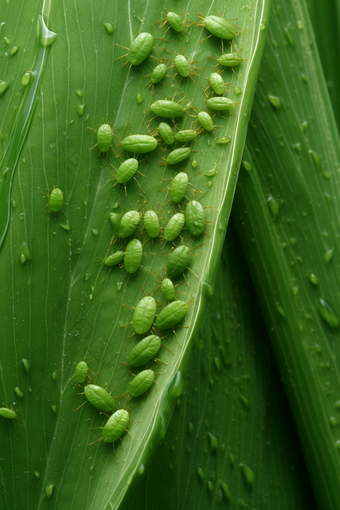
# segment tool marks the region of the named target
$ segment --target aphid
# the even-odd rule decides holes
[[[190,74],[194,74],[198,76],[200,75],[193,70],[191,70],[190,65],[196,63],[196,61],[194,62],[189,63],[187,59],[184,55],[179,54],[175,56],[174,65],[175,66],[177,71],[181,76],[185,78],[190,76],[191,80],[192,79],[190,75]],[[196,68],[201,70],[203,70],[200,68]],[[192,69],[196,69],[195,67]]]
[[[134,134],[136,135],[131,135],[127,137],[122,140],[121,144],[124,150],[128,152],[141,153],[147,153],[153,151],[157,146],[157,139],[151,136],[147,135]]]
[[[147,332],[152,326],[156,313],[156,302],[154,298],[149,296],[146,296],[139,301],[135,308],[132,321],[134,329],[136,333],[141,335]]]
[[[173,241],[181,232],[185,224],[185,215],[182,213],[178,213],[174,215],[173,215],[170,219],[164,230],[164,239],[167,241]]]
[[[111,415],[106,423],[103,428],[103,440],[108,443],[112,443],[118,439],[124,432],[129,421],[129,414],[125,409],[120,409]]]
[[[167,24],[165,23],[169,23],[169,26],[165,33],[169,30],[170,26],[172,28],[178,33],[182,32],[184,28],[184,24],[183,21],[180,16],[183,14],[187,14],[187,12],[182,13],[179,15],[172,11],[168,11],[165,19],[164,17],[163,19],[158,21],[157,23],[162,23],[160,22],[166,21],[159,27],[161,28]]]
[[[139,367],[147,363],[156,355],[159,350],[161,346],[161,340],[158,336],[154,335],[149,335],[136,344],[129,354],[128,358],[128,362],[130,366],[135,367]]]
[[[121,219],[116,229],[117,236],[121,238],[125,238],[131,235],[137,227],[139,223],[140,219],[140,215],[137,211],[131,210],[124,214]]]
[[[192,140],[196,137],[198,133],[194,130],[190,129],[188,130],[182,130],[177,132],[175,136],[176,141],[183,142],[191,141]]]
[[[128,244],[125,251],[124,263],[126,271],[130,274],[134,274],[138,269],[141,263],[142,259],[143,251],[143,247],[141,243],[138,239],[132,239]]]
[[[196,236],[201,235],[204,230],[204,227],[206,222],[203,207],[198,201],[194,200],[188,203],[186,207],[185,214],[186,225],[190,233]]]
[[[138,160],[134,158],[129,158],[121,164],[116,173],[115,177],[118,183],[125,183],[129,181],[135,174],[138,168]]]
[[[144,214],[144,223],[145,229],[150,238],[156,238],[159,234],[160,230],[160,226],[159,221],[157,214],[154,211],[150,210],[145,213]]]
[[[112,130],[110,125],[108,124],[102,124],[99,128],[97,132],[97,144],[99,151],[103,153],[108,151],[111,145],[112,137]]]
[[[175,298],[175,288],[172,282],[169,278],[164,278],[161,285],[161,289],[166,299],[170,301]]]
[[[203,25],[199,24],[201,26],[205,26],[211,34],[221,39],[228,40],[233,40],[236,36],[236,31],[233,25],[224,19],[217,16],[211,15],[205,17],[199,14],[198,13],[199,18],[203,21]]]
[[[109,215],[109,219],[111,224],[114,229],[116,229],[119,223],[122,216],[122,215],[118,213],[110,212]]]
[[[153,70],[150,76],[150,81],[152,84],[156,84],[160,82],[163,78],[165,75],[167,71],[167,66],[164,64],[158,64]]]
[[[239,52],[235,52],[233,53],[223,54],[222,56],[217,59],[220,65],[227,67],[235,67],[240,65],[244,60],[238,53]]]
[[[158,127],[158,131],[161,137],[166,144],[170,145],[174,143],[175,137],[175,136],[171,128],[168,123],[162,122],[161,122]]]
[[[166,269],[169,276],[177,276],[184,272],[184,270],[188,267],[191,257],[189,248],[183,245],[171,252],[168,258]]]
[[[104,264],[109,267],[111,267],[118,264],[123,261],[125,253],[124,252],[119,250],[114,253],[106,258],[104,261]]]
[[[166,164],[173,165],[181,162],[190,156],[192,152],[190,148],[186,147],[182,148],[176,149],[175,150],[169,153],[166,159]]]
[[[84,361],[80,361],[76,366],[75,372],[74,375],[78,383],[83,383],[85,380],[87,376],[88,372],[89,369],[87,363]]]
[[[212,131],[214,128],[214,126],[213,121],[211,117],[207,112],[201,111],[200,113],[199,111],[197,118],[203,128],[208,131]]]
[[[183,301],[174,301],[170,303],[161,311],[156,320],[156,327],[163,330],[165,329],[169,329],[173,327],[177,324],[186,316],[188,309],[188,305]]]
[[[188,184],[189,179],[187,174],[183,172],[180,172],[173,178],[170,187],[170,192],[171,200],[175,203],[177,203],[181,201],[184,197],[187,190]]]
[[[137,375],[134,378],[129,384],[129,392],[132,397],[136,397],[140,396],[146,392],[150,387],[154,381],[155,374],[152,370],[148,369],[141,372]]]
[[[225,90],[225,84],[223,79],[221,75],[218,73],[214,72],[210,74],[209,81],[210,85],[215,93],[219,95],[220,95],[224,94]]]
[[[231,99],[224,97],[215,97],[207,99],[207,106],[213,110],[224,111],[231,110],[234,106],[235,108],[235,104]]]
[[[3,418],[12,419],[17,417],[15,416],[17,416],[15,411],[6,407],[2,407],[1,409],[0,407],[0,416],[5,417]]]
[[[49,206],[51,211],[53,212],[57,212],[61,209],[64,200],[63,193],[58,187],[55,187],[52,191],[50,196],[49,199]]]
[[[158,100],[151,104],[150,108],[153,113],[158,116],[166,118],[176,118],[182,116],[184,112],[184,107],[179,103],[174,101],[166,100]]]
[[[90,403],[99,410],[103,412],[108,412],[112,411],[115,407],[113,397],[103,388],[99,386],[91,384],[88,384],[84,389],[85,396]]]

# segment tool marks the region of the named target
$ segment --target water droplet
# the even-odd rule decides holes
[[[25,370],[26,374],[28,374],[30,370],[30,363],[28,359],[22,359],[23,367],[24,367],[24,372]]]
[[[142,463],[138,469],[137,472],[138,475],[142,475],[145,471],[145,467],[143,463]]]
[[[242,162],[242,164],[245,170],[247,170],[249,173],[252,169],[252,165],[248,162],[247,163],[244,159]]]
[[[34,474],[37,479],[40,477],[40,473],[36,471],[33,471]]]
[[[248,484],[250,484],[253,482],[255,475],[252,469],[248,466],[244,464],[240,464],[241,469],[245,479]]]
[[[261,23],[260,26],[260,30],[263,31],[264,31],[266,27],[265,23]]]
[[[219,480],[219,485],[223,492],[224,496],[227,499],[225,500],[230,500],[231,498],[231,493],[229,488],[227,484],[221,480]]]
[[[90,274],[89,273],[85,273],[84,277],[85,281],[88,281],[90,277]]]
[[[220,372],[221,368],[221,361],[216,355],[214,358],[214,362],[217,372]]]
[[[57,35],[57,34],[49,30],[45,24],[45,22],[42,16],[40,15],[38,20],[37,33],[39,39],[40,37],[40,44],[45,48],[51,45],[54,41]]]
[[[307,76],[303,73],[301,74],[301,78],[306,84],[308,81],[308,80]]]
[[[269,102],[277,109],[280,109],[281,107],[281,101],[279,97],[268,94],[267,99],[268,97]]]
[[[51,404],[51,410],[56,414],[57,413],[57,409],[55,404]]]
[[[98,230],[96,229],[92,229],[92,231],[93,235],[97,236],[98,234]]]
[[[293,148],[295,149],[297,153],[300,153],[301,151],[301,144],[299,143],[295,143],[297,144],[293,144]]]
[[[308,122],[306,121],[304,121],[301,125],[300,127],[302,132],[306,130],[308,126]]]
[[[64,230],[69,231],[70,229],[70,224],[66,223],[67,224],[59,224]]]
[[[297,22],[297,26],[299,30],[302,30],[303,28],[303,24],[301,20],[298,20]]]
[[[57,376],[56,372],[54,372],[51,374],[52,380],[56,380],[56,376]]]
[[[333,309],[331,307],[326,301],[321,298],[320,297],[320,301],[318,307],[322,317],[323,317],[328,324],[332,327],[337,327],[339,324],[339,320]]]
[[[31,71],[26,71],[21,77],[21,82],[22,86],[26,87],[29,84],[31,80],[32,75]]]
[[[104,25],[106,29],[108,34],[112,34],[114,30],[113,26],[110,22],[106,22],[105,24],[104,22]]]
[[[5,82],[4,80],[0,80],[0,96],[3,95],[3,94],[9,86],[10,84],[10,82]]]
[[[285,313],[282,307],[277,303],[276,306],[278,311],[283,318],[287,318],[286,317]]]
[[[280,205],[274,197],[270,196],[267,200],[267,204],[273,220],[276,220],[278,216],[279,212]]]
[[[197,162],[198,161],[194,160],[192,162],[192,168],[196,168],[197,166]]]
[[[319,155],[314,151],[312,150],[308,150],[308,152],[317,170],[320,170],[320,166],[321,167]]]
[[[246,397],[241,394],[239,394],[239,396],[242,402],[248,410],[250,404],[249,400]]]
[[[117,289],[118,293],[122,288],[123,284],[123,282],[117,282]]]
[[[26,258],[24,254],[21,254],[19,260],[22,267],[25,263],[26,261]]]
[[[14,46],[10,49],[9,54],[9,56],[13,56],[18,52],[20,47],[18,46]]]
[[[204,482],[204,473],[202,469],[203,468],[198,468],[197,470],[197,474],[199,478],[199,479],[203,484]]]
[[[242,92],[241,88],[239,87],[235,87],[235,89],[234,90],[237,95],[241,94]]]
[[[206,171],[204,175],[208,177],[211,177],[215,175],[216,173],[216,165],[215,167],[210,170],[207,171],[207,173]]]
[[[77,112],[81,117],[84,113],[85,104],[81,104],[83,105],[77,105]]]
[[[331,260],[333,256],[334,248],[332,248],[328,250],[325,254],[324,258],[326,263],[327,263]]]
[[[286,38],[291,47],[294,47],[294,41],[292,36],[290,32],[290,27],[287,26],[284,31]]]
[[[11,203],[13,208],[16,208],[16,204],[17,205],[15,200],[12,200]]]
[[[208,491],[211,493],[213,492],[213,485],[212,481],[209,480],[207,484]]]
[[[143,102],[144,98],[140,92],[138,92],[136,98],[138,104],[141,104]]]
[[[278,42],[277,44],[276,40],[273,39],[272,42],[272,44],[274,48],[278,48]]]
[[[213,182],[212,181],[208,181],[208,185],[207,183],[209,189],[210,188],[213,186]]]
[[[315,274],[313,273],[312,272],[309,276],[308,275],[309,279],[314,285],[318,285],[318,280]]]
[[[290,245],[293,246],[296,244],[297,240],[296,238],[290,238]]]
[[[331,416],[329,420],[330,421],[330,425],[333,426],[334,426],[338,423],[337,419],[333,416]]]
[[[210,443],[210,448],[212,452],[217,451],[218,447],[218,440],[214,435],[209,432],[208,435]]]
[[[11,44],[11,40],[9,38],[5,37],[4,38],[4,39],[7,45],[10,45]]]
[[[114,209],[120,208],[119,207],[119,203],[117,202],[111,207]]]
[[[46,486],[45,489],[46,498],[49,499],[51,498],[53,492],[54,486],[54,484],[50,484]]]
[[[221,137],[217,139],[216,139],[215,143],[218,144],[226,144],[230,143],[231,139],[231,137],[229,136],[223,136],[225,137]]]
[[[15,392],[18,398],[23,398],[24,395],[22,391],[17,387],[15,389],[14,387],[14,392]]]
[[[232,454],[229,455],[229,460],[232,466],[234,466],[235,462],[235,456]]]

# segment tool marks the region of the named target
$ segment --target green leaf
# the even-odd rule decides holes
[[[227,506],[231,509],[241,508],[310,509],[316,507],[291,414],[250,276],[245,267],[245,263],[232,221],[228,231],[217,275],[214,292],[189,373],[183,396],[179,399],[164,442],[159,449],[150,469],[146,471],[142,484],[129,508],[133,510],[141,510],[148,508],[178,508],[213,509]],[[254,475],[253,483],[247,483],[242,466],[248,466]]]
[[[159,28],[158,22],[166,13],[158,6],[143,2],[100,4],[85,2],[63,5],[58,2],[45,3],[44,17],[47,27],[57,35],[46,59],[36,97],[37,105],[22,151],[16,128],[25,125],[18,112],[26,111],[27,99],[20,77],[29,69],[34,69],[41,42],[36,37],[36,24],[41,11],[31,2],[0,4],[5,19],[1,34],[21,49],[10,57],[3,48],[3,79],[11,84],[0,98],[3,165],[8,154],[7,147],[17,147],[18,164],[13,170],[10,218],[0,257],[3,297],[1,301],[2,330],[7,348],[1,354],[1,401],[17,410],[17,420],[0,422],[5,441],[2,456],[3,504],[10,508],[44,508],[52,504],[57,508],[116,508],[139,479],[139,474],[164,435],[176,401],[181,393],[195,338],[202,322],[218,265],[234,193],[268,20],[269,1],[257,0],[250,11],[234,0],[228,7],[228,18],[237,20],[239,35],[233,44],[245,60],[234,74],[229,68],[223,72],[224,81],[232,83],[230,97],[238,103],[226,117],[214,116],[218,132],[201,132],[189,146],[193,149],[191,160],[197,160],[197,167],[189,160],[174,168],[159,165],[167,153],[163,143],[145,158],[139,157],[140,175],[126,184],[113,187],[114,169],[133,154],[123,153],[119,140],[133,133],[155,135],[158,122],[148,108],[155,99],[177,99],[189,110],[176,124],[176,129],[198,128],[196,107],[206,110],[207,79],[216,62],[207,58],[221,53],[221,43],[200,26],[196,11],[207,13],[203,0],[189,11],[185,35]],[[182,326],[162,333],[161,365],[149,364],[160,375],[146,396],[130,402],[126,393],[133,377],[124,363],[137,340],[131,325],[133,309],[145,293],[159,299],[158,313],[166,303],[157,289],[173,245],[160,239],[148,240],[141,223],[136,233],[145,246],[142,264],[135,276],[128,276],[125,269],[118,266],[108,267],[102,262],[110,253],[126,247],[126,240],[117,240],[109,220],[109,213],[134,209],[141,213],[153,208],[158,213],[163,229],[174,211],[184,210],[186,203],[175,206],[169,202],[169,181],[180,168],[187,171],[193,186],[187,190],[188,199],[200,199],[205,209],[207,233],[195,238],[184,231],[182,237],[191,250],[190,271],[175,278],[177,297],[191,304]],[[118,406],[132,412],[127,432],[115,446],[98,441],[107,418],[85,402],[82,386],[77,386],[73,376],[76,363],[83,360],[88,363],[94,383],[111,390]],[[197,68],[192,80],[178,77],[172,67],[163,83],[148,88],[149,76],[158,59],[170,59],[182,51]],[[136,34],[152,30],[156,38],[150,57],[138,67],[125,65],[126,57],[116,61],[127,51],[116,45],[129,47]],[[96,146],[96,131],[102,123],[111,123],[115,136],[112,140],[113,149],[101,155]],[[54,214],[46,208],[53,187],[64,191],[64,206]],[[0,195],[3,211],[9,206],[8,185]],[[219,1],[210,5],[211,13],[224,10]],[[217,171],[211,179],[204,174],[213,168]],[[29,360],[29,372],[24,370],[23,359]],[[16,387],[24,394],[20,400],[14,391]],[[175,8],[182,13],[187,6],[182,4]],[[183,241],[178,237],[174,242],[178,247]]]
[[[314,491],[320,508],[338,508],[340,475],[338,394],[340,389],[338,373],[339,319],[340,314],[338,257],[339,249],[338,223],[339,209],[338,201],[340,149],[337,130],[306,6],[300,2],[288,2],[285,9],[273,8],[269,34],[252,116],[233,212],[238,231],[270,334],[298,429]]]

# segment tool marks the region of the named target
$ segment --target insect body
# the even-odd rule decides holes
[[[109,267],[111,267],[118,264],[123,261],[125,253],[124,252],[119,250],[114,253],[106,258],[104,262],[105,265]]]
[[[158,100],[151,104],[151,110],[155,115],[166,118],[176,118],[182,116],[184,112],[184,107],[179,103],[174,101],[164,100]]]
[[[139,367],[147,363],[156,355],[159,350],[161,346],[161,340],[158,336],[154,335],[149,335],[136,344],[129,354],[128,358],[128,362],[130,366],[135,367]]]
[[[205,217],[203,208],[201,204],[197,201],[193,200],[188,203],[186,207],[185,214],[186,225],[189,231],[195,236],[201,235],[204,230],[205,222]]]
[[[158,127],[158,131],[161,137],[166,144],[170,145],[174,143],[175,137],[175,136],[171,128],[168,123],[162,122],[161,122]]]
[[[135,308],[133,318],[133,327],[136,333],[141,335],[147,332],[151,327],[153,323],[156,313],[156,302],[154,298],[149,296],[147,296],[142,299],[138,303]]]
[[[225,84],[223,79],[221,75],[218,73],[212,72],[214,73],[211,73],[209,78],[209,82],[213,90],[216,94],[220,95],[224,94],[225,90]]]
[[[177,324],[184,318],[188,310],[188,306],[186,302],[180,301],[174,301],[170,303],[161,311],[156,320],[156,326],[160,329],[168,329],[173,327]]]
[[[175,136],[176,141],[183,142],[191,141],[192,140],[197,136],[197,132],[195,130],[189,129],[191,130],[182,130],[177,132]]]
[[[225,111],[230,110],[234,107],[234,103],[231,99],[223,97],[215,97],[207,99],[207,106],[214,110]]]
[[[127,137],[122,140],[121,144],[124,150],[128,152],[141,153],[147,153],[153,151],[157,146],[157,141],[154,137],[147,135],[143,135],[137,134],[135,135],[131,135]]]
[[[119,223],[122,216],[121,214],[112,212],[109,215],[109,219],[111,224],[114,229],[116,229]]]
[[[112,396],[105,389],[101,387],[96,385],[88,384],[84,389],[85,396],[91,404],[99,410],[103,412],[109,412],[113,410],[115,406],[114,405],[114,401]]]
[[[82,383],[85,381],[89,369],[87,363],[84,361],[80,361],[76,366],[75,373],[74,375],[78,383]]]
[[[185,215],[182,213],[178,213],[174,215],[170,218],[170,219],[164,230],[164,237],[166,241],[173,241],[181,232],[185,224]]]
[[[184,271],[188,266],[190,261],[190,257],[191,257],[189,248],[183,245],[177,248],[169,255],[166,268],[168,276],[177,276],[184,272]]]
[[[138,65],[144,61],[150,53],[153,46],[154,40],[153,36],[149,33],[143,32],[134,40],[128,52],[128,59],[132,65]]]
[[[221,39],[228,40],[233,40],[236,36],[236,31],[233,25],[224,19],[217,16],[212,15],[204,17],[200,15],[199,16],[203,21],[204,26],[206,27],[211,34]]]
[[[176,203],[180,202],[184,197],[187,190],[188,184],[189,179],[187,174],[184,172],[180,172],[172,179],[170,187],[170,195],[173,202]]]
[[[201,111],[200,113],[199,111],[197,118],[203,128],[208,131],[212,131],[214,128],[214,126],[213,121],[211,117],[207,112]]]
[[[110,125],[108,124],[102,124],[99,128],[97,132],[97,144],[99,151],[103,153],[108,151],[111,145],[112,137],[112,130]]]
[[[140,219],[140,215],[137,211],[131,210],[124,214],[121,219],[116,229],[117,236],[121,238],[125,238],[131,235],[137,227],[139,223]]]
[[[8,419],[12,419],[16,417],[17,416],[15,411],[6,407],[2,407],[1,409],[0,407],[0,416],[1,416]]]
[[[175,290],[174,286],[172,282],[169,278],[164,278],[161,285],[161,289],[166,299],[170,301],[170,300],[174,299],[175,295]]]
[[[170,165],[173,165],[181,162],[187,158],[191,155],[191,149],[187,147],[176,149],[175,150],[169,153],[166,159],[166,163]]]
[[[138,269],[141,263],[142,259],[143,251],[143,247],[141,243],[138,239],[132,239],[128,244],[125,251],[124,263],[126,271],[130,274],[134,274]]]
[[[233,52],[233,53],[224,54],[220,57],[217,59],[220,65],[227,67],[235,67],[240,65],[244,60],[237,52]]]
[[[124,432],[129,421],[129,414],[125,409],[120,409],[111,415],[106,423],[103,428],[103,438],[104,442],[111,443],[118,439]]]
[[[164,64],[158,64],[153,70],[150,76],[150,80],[152,84],[156,84],[160,82],[163,78],[165,75],[167,70],[167,66]]]
[[[180,16],[181,15],[179,15],[172,11],[171,11],[169,12],[168,12],[166,17],[167,21],[172,28],[177,32],[179,33],[183,31],[183,22]]]
[[[150,210],[144,214],[144,225],[147,233],[151,238],[155,238],[159,235],[160,229],[159,220],[157,215],[154,211]]]
[[[182,55],[176,55],[174,63],[176,68],[179,74],[183,77],[188,77],[190,73],[190,66],[188,60]]]
[[[120,166],[117,171],[115,176],[118,183],[125,183],[129,181],[135,174],[138,168],[138,163],[137,159],[133,158],[130,158],[125,161]]]
[[[137,397],[145,393],[150,387],[154,381],[155,375],[153,371],[148,369],[141,372],[136,376],[134,378],[129,384],[129,392],[132,397]]]
[[[64,200],[63,193],[58,187],[55,187],[52,191],[50,196],[49,205],[51,211],[53,212],[57,212],[61,209]]]

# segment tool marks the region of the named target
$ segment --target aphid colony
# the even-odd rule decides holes
[[[104,264],[110,268],[123,263],[128,274],[134,274],[141,266],[144,246],[138,238],[145,232],[153,240],[159,238],[165,244],[173,241],[180,236],[184,228],[194,237],[201,236],[204,232],[206,221],[204,209],[199,200],[189,200],[186,196],[189,184],[189,178],[186,170],[180,169],[171,180],[168,190],[173,205],[179,205],[180,210],[172,215],[165,226],[161,226],[160,219],[157,213],[151,209],[142,212],[131,210],[124,213],[110,212],[109,219],[115,233],[115,240],[122,240],[127,243],[104,259]],[[139,168],[138,155],[154,151],[162,140],[168,147],[176,141],[186,145],[167,152],[162,163],[176,168],[191,157],[193,151],[187,144],[195,139],[204,130],[210,132],[215,129],[212,116],[206,111],[198,111],[193,106],[184,107],[180,101],[161,99],[151,102],[150,111],[156,116],[162,119],[154,133],[146,134],[131,134],[120,140],[119,146],[125,151],[134,155],[125,160],[116,170],[114,177],[117,184],[125,184],[134,178]],[[128,354],[127,361],[130,369],[140,369],[153,361],[160,362],[155,358],[162,345],[161,332],[167,330],[173,330],[187,315],[189,303],[175,298],[175,286],[172,280],[185,272],[189,265],[192,257],[190,248],[184,244],[182,240],[179,246],[171,249],[165,267],[166,276],[162,281],[160,287],[163,295],[168,302],[157,314],[157,302],[153,296],[146,295],[135,304],[131,323],[135,335],[139,335],[140,339]],[[75,376],[78,383],[84,385],[84,394],[87,400],[102,413],[109,413],[108,419],[102,430],[102,439],[108,443],[112,443],[122,435],[129,423],[129,411],[116,408],[115,399],[106,389],[94,384],[88,374],[89,369],[86,361],[80,361],[76,367]],[[231,99],[224,97],[227,85],[219,72],[212,72],[208,78],[209,84],[216,96],[205,99],[209,110],[225,112],[237,106]],[[154,44],[154,36],[144,31],[133,42],[125,55],[131,65],[136,66],[142,63],[150,54]],[[224,40],[231,41],[237,37],[236,29],[232,24],[220,17],[199,15],[202,25],[214,36]],[[155,371],[149,368],[144,368],[130,381],[127,392],[129,399],[143,396],[149,391],[155,381]],[[174,130],[164,119],[180,119],[188,109],[194,109],[201,131],[192,128]],[[108,152],[112,144],[113,131],[109,124],[104,124],[97,130],[97,146],[100,153]],[[177,54],[172,62],[177,72],[183,79],[196,74],[187,59],[184,55]],[[167,31],[172,29],[177,33],[184,31],[185,23],[179,15],[171,11],[160,22],[162,27],[168,24]],[[170,68],[162,61],[150,72],[148,86],[153,86],[161,82]],[[244,59],[235,51],[221,56],[216,59],[219,65],[232,67],[239,66]],[[137,236],[129,240],[127,239],[137,232]],[[182,202],[186,197],[187,203]]]

